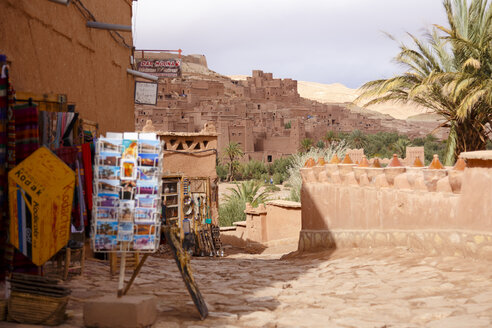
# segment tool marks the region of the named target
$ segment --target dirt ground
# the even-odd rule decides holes
[[[490,327],[492,323],[492,271],[489,263],[454,257],[432,257],[403,248],[361,249],[342,249],[336,251],[281,257],[294,247],[268,249],[261,254],[246,254],[236,249],[228,248],[225,258],[193,258],[192,263],[196,280],[211,312],[207,320],[201,321],[173,260],[154,257],[149,259],[129,293],[136,295],[154,295],[158,297],[158,319],[154,327],[373,327],[381,328],[398,327]],[[83,327],[82,309],[83,303],[93,298],[116,292],[117,278],[110,278],[108,264],[98,261],[88,261],[84,275],[72,278],[68,283],[73,292],[68,308],[69,320],[62,327]],[[3,323],[5,327],[27,327],[31,326]]]

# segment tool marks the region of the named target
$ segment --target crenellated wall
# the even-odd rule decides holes
[[[424,249],[433,254],[440,253],[455,254],[492,259],[492,152],[464,152],[461,157],[468,161],[468,167],[463,170],[454,168],[436,169],[409,167],[391,167],[383,168],[361,167],[349,164],[330,164],[301,169],[303,184],[301,192],[302,214],[302,230],[300,235],[299,250],[304,251],[319,248],[348,247],[402,246]]]

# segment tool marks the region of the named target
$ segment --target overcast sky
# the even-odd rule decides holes
[[[182,49],[184,54],[206,54],[209,68],[221,74],[228,75],[240,74],[249,75],[254,68],[273,73],[275,77],[325,83],[342,83],[354,89],[367,81],[393,75],[401,69],[391,62],[398,51],[398,45],[382,33],[387,32],[404,41],[406,32],[422,35],[423,29],[435,23],[444,24],[445,18],[441,0],[181,0],[175,1],[153,0],[138,0],[134,5],[134,41],[137,49]]]

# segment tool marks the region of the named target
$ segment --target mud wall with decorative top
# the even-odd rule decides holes
[[[423,249],[435,254],[440,253],[465,255],[492,259],[492,166],[492,152],[469,152],[461,155],[470,164],[465,168],[451,168],[435,169],[411,167],[390,167],[384,168],[362,167],[351,164],[330,164],[301,169],[303,184],[301,192],[302,214],[302,230],[300,234],[299,250],[303,251],[322,248],[347,247],[404,246],[411,248]]]

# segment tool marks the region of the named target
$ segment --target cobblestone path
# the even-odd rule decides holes
[[[424,254],[401,248],[391,249],[348,249],[311,254],[283,259],[277,254],[260,255],[238,254],[219,259],[201,258],[192,259],[196,280],[209,307],[210,317],[201,322],[172,259],[150,258],[132,288],[129,294],[152,294],[158,297],[158,320],[154,327],[375,327],[379,328],[400,327],[492,327],[492,275],[491,262],[479,261],[454,257],[428,257]],[[73,299],[69,305],[70,320],[61,327],[82,327],[82,307],[84,300],[110,293],[116,293],[117,278],[109,279],[108,266],[102,262],[89,261],[84,277],[75,277],[69,283],[73,290]],[[22,325],[7,324],[16,328]]]

